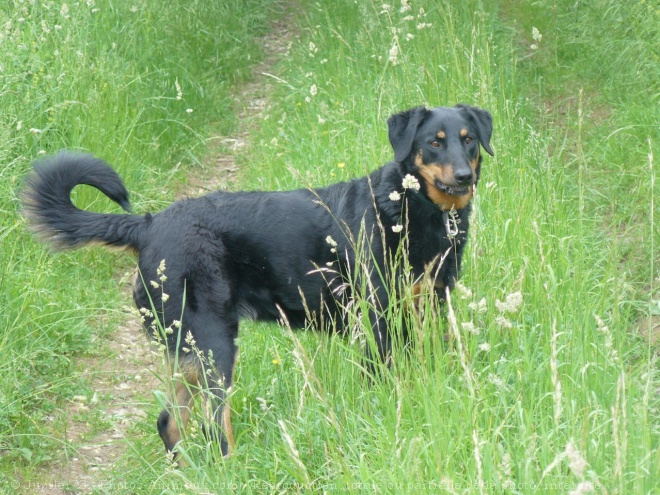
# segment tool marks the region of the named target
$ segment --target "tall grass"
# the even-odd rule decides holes
[[[424,315],[413,321],[414,348],[408,357],[401,356],[375,380],[365,378],[361,339],[279,329],[271,325],[243,324],[232,406],[237,449],[229,460],[222,459],[217,446],[209,446],[197,426],[204,414],[196,410],[189,434],[181,446],[189,465],[177,469],[167,462],[153,427],[160,407],[155,400],[147,419],[136,423],[127,451],[98,492],[218,493],[230,490],[251,493],[651,493],[660,490],[657,349],[634,332],[635,322],[658,299],[653,247],[658,245],[650,152],[659,157],[655,82],[660,71],[654,39],[656,11],[643,15],[646,3],[599,2],[598,18],[582,3],[509,2],[469,1],[425,5],[413,1],[386,7],[379,2],[323,1],[302,5],[297,18],[301,34],[274,72],[279,81],[266,120],[257,122],[250,153],[242,168],[242,187],[272,189],[321,185],[365,174],[391,158],[384,121],[390,113],[420,104],[436,105],[468,102],[489,109],[494,117],[493,158],[485,158],[461,285],[438,313],[427,300]],[[358,329],[369,301],[358,299],[347,311]],[[87,283],[104,275],[97,265],[91,273],[77,273]],[[89,271],[87,263],[71,263],[66,273]],[[611,46],[630,59],[606,57]],[[46,287],[32,270],[30,287]],[[618,89],[626,77],[634,91],[622,93]],[[38,268],[53,259],[38,252]],[[395,325],[402,313],[393,309],[389,316]],[[532,39],[532,26],[543,35],[540,41]],[[60,304],[69,311],[76,306],[67,299]],[[151,170],[139,177],[163,175]],[[635,31],[624,27],[633,18]]]
[[[648,171],[648,140],[616,141],[628,159],[609,153],[611,128],[599,130],[591,103],[597,92],[613,115],[620,110],[613,89],[624,65],[604,64],[607,46],[577,28],[600,34],[599,22],[617,24],[618,3],[605,10],[605,20],[575,15],[569,4],[555,3],[545,25],[532,16],[532,3],[514,2],[518,15],[497,17],[492,2],[464,2],[429,6],[410,1],[388,7],[376,2],[339,2],[310,3],[300,21],[302,35],[275,73],[280,83],[267,118],[254,134],[252,151],[243,166],[243,187],[272,189],[320,185],[364,174],[392,158],[383,121],[392,112],[422,103],[433,105],[470,102],[493,112],[495,158],[485,158],[461,284],[441,313],[429,311],[413,325],[415,345],[410,359],[400,359],[375,382],[364,378],[359,339],[283,331],[263,324],[243,324],[232,408],[238,447],[231,460],[223,460],[195,429],[181,447],[188,453],[189,467],[170,470],[164,461],[153,463],[161,448],[149,421],[137,426],[135,454],[128,455],[111,481],[134,480],[170,493],[237,490],[243,493],[426,493],[615,493],[651,493],[658,488],[658,380],[653,349],[633,331],[640,307],[647,307],[655,274],[644,271],[653,255],[650,238],[658,233],[649,219],[654,193]],[[617,213],[640,232],[633,245],[647,259],[627,256],[630,247],[611,230],[605,204],[630,205]],[[650,45],[619,30],[618,46],[629,46],[635,64],[645,60],[650,72],[639,75],[639,87],[650,86],[659,66],[643,58]],[[570,93],[570,63],[587,66],[603,71],[581,92]],[[619,133],[657,118],[648,102],[636,103],[636,113],[619,115]],[[358,328],[368,301],[358,300],[347,312]],[[624,169],[638,187],[609,196],[624,186],[616,172]],[[549,97],[570,99],[572,105],[543,110]],[[533,26],[543,34],[536,51],[531,46]],[[639,29],[654,30],[652,21],[638,15]],[[656,146],[656,129],[647,125],[642,132]],[[576,55],[574,47],[589,44],[589,51]],[[570,40],[559,36],[573,28]],[[621,164],[609,169],[616,156]]]
[[[0,211],[0,356],[0,445],[2,470],[39,464],[60,454],[63,441],[53,425],[65,400],[86,390],[85,378],[76,368],[76,356],[97,349],[103,333],[110,332],[121,316],[120,282],[112,279],[130,269],[133,262],[129,257],[93,250],[52,255],[30,238],[18,213],[17,193],[33,159],[63,148],[91,152],[111,162],[127,182],[136,212],[155,210],[172,197],[172,178],[182,179],[181,167],[191,170],[197,168],[211,132],[226,132],[235,126],[230,90],[246,78],[261,54],[255,38],[266,30],[275,4],[266,0],[236,3],[192,1],[166,3],[77,0],[73,2],[9,2],[0,7]],[[98,193],[83,189],[75,194],[78,205],[98,210],[119,211]]]

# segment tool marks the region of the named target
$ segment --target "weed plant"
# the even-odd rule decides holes
[[[484,159],[461,283],[439,311],[434,299],[420,300],[422,312],[410,318],[413,344],[408,352],[397,347],[391,369],[383,367],[375,380],[366,378],[363,348],[369,346],[364,318],[370,302],[359,297],[345,311],[354,331],[347,336],[292,331],[261,323],[242,324],[239,348],[242,349],[232,393],[232,421],[238,448],[230,459],[221,459],[218,446],[208,445],[198,427],[205,415],[198,407],[183,445],[187,467],[177,468],[165,456],[153,427],[161,405],[155,401],[146,420],[135,423],[125,457],[117,462],[104,485],[111,493],[653,493],[660,490],[657,345],[636,332],[638,319],[650,316],[659,299],[654,155],[659,156],[657,15],[651,2],[382,2],[322,1],[297,6],[300,35],[274,73],[279,82],[264,120],[255,124],[249,157],[243,159],[241,186],[247,189],[280,189],[321,185],[366,174],[392,158],[384,123],[389,114],[422,103],[430,106],[467,102],[485,108],[494,114],[493,158]],[[105,278],[91,252],[71,255],[67,273],[85,285]],[[45,287],[43,267],[56,265],[31,244],[28,251],[37,270],[18,264],[24,287]],[[413,301],[406,282],[389,290],[400,291],[399,303],[386,315],[396,331]],[[26,256],[23,233],[12,236],[9,261]],[[50,311],[53,336],[66,334],[65,319]],[[140,184],[152,175],[161,183],[169,174],[136,167]],[[59,303],[69,320],[82,313],[69,298]],[[31,315],[34,299],[58,301],[56,294],[35,294],[23,305]],[[11,320],[25,329],[31,320],[21,318],[17,308]],[[132,144],[137,128],[125,140]]]

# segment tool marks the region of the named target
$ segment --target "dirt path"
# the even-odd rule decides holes
[[[82,358],[79,363],[81,374],[88,376],[87,385],[93,392],[91,396],[81,395],[74,398],[61,415],[63,419],[56,424],[65,431],[54,433],[68,444],[78,446],[74,455],[53,462],[36,477],[41,481],[22,488],[21,493],[59,495],[67,495],[87,493],[104,485],[105,473],[127,449],[126,439],[135,423],[146,416],[146,411],[153,403],[153,391],[165,389],[153,374],[162,368],[161,356],[152,350],[136,318],[128,317],[105,342],[98,344],[104,348],[99,357]],[[239,169],[234,157],[248,147],[249,130],[252,123],[260,119],[267,107],[268,96],[274,84],[273,79],[264,74],[271,72],[275,62],[285,56],[295,35],[286,16],[272,24],[271,32],[260,40],[265,53],[264,62],[254,67],[252,80],[239,89],[233,100],[240,124],[237,132],[230,136],[214,136],[210,138],[211,150],[202,173],[190,178],[188,187],[180,192],[179,196],[196,196],[221,188],[235,188]],[[131,300],[131,283],[134,274],[126,273],[120,277],[127,303]],[[153,434],[158,435],[154,424]]]

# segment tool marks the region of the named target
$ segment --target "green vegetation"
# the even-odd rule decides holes
[[[241,166],[241,188],[276,189],[324,184],[365,174],[391,158],[384,120],[393,112],[420,104],[472,103],[492,111],[495,157],[485,157],[461,286],[441,314],[428,310],[415,327],[416,345],[409,360],[402,357],[375,382],[364,378],[359,339],[287,331],[272,325],[244,323],[232,407],[237,450],[228,461],[207,445],[196,424],[182,446],[188,466],[174,469],[165,458],[154,425],[160,406],[153,398],[146,418],[136,424],[126,449],[97,493],[213,493],[488,493],[595,493],[653,493],[660,490],[658,342],[640,335],[637,325],[660,312],[657,272],[660,237],[656,183],[660,136],[660,36],[660,10],[651,2],[539,2],[482,0],[421,5],[413,0],[387,8],[380,3],[322,0],[291,9],[301,34],[273,72],[279,80],[264,121],[250,122],[252,145]],[[258,55],[253,36],[261,31],[272,8],[252,1],[230,8],[199,0],[166,7],[130,6],[72,4],[65,20],[60,6],[2,13],[13,21],[2,37],[2,109],[3,217],[0,235],[2,328],[0,372],[0,438],[7,481],[60,455],[61,446],[44,423],[63,400],[85,388],[85,377],[75,372],[75,356],[90,352],[121,317],[116,265],[119,255],[96,249],[53,256],[31,240],[17,214],[16,190],[33,157],[62,147],[87,149],[110,160],[125,178],[138,212],[159,209],[184,174],[199,172],[210,124],[232,126],[228,87],[246,77],[249,54]],[[79,203],[106,210],[116,208],[87,190],[78,196]],[[363,300],[350,309],[357,325]],[[183,99],[178,101],[175,80],[182,86]]]
[[[231,89],[250,75],[250,67],[262,55],[254,37],[264,32],[274,8],[269,0],[244,2],[173,1],[168,3],[77,1],[71,2],[7,2],[0,6],[0,202],[0,329],[0,462],[12,473],[17,465],[36,466],[61,454],[61,440],[50,435],[59,408],[86,388],[85,378],[76,367],[75,356],[98,350],[103,338],[124,317],[120,308],[127,303],[118,278],[134,264],[131,257],[96,249],[53,255],[31,238],[18,214],[17,192],[33,160],[43,153],[53,153],[62,148],[92,152],[112,163],[126,180],[136,211],[156,210],[173,199],[174,184],[199,167],[211,129],[226,131],[235,125]],[[94,191],[77,191],[77,202],[87,208],[117,212],[118,207]]]

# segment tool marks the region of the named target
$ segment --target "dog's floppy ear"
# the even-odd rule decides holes
[[[487,111],[480,108],[462,104],[459,104],[455,106],[463,110],[467,113],[469,119],[475,127],[478,136],[477,136],[484,150],[491,155],[495,155],[490,147],[490,140],[492,133],[492,115]]]
[[[395,153],[395,161],[399,163],[403,162],[410,154],[412,149],[414,138],[419,127],[423,121],[428,111],[425,107],[421,106],[391,116],[387,119],[389,140]]]

